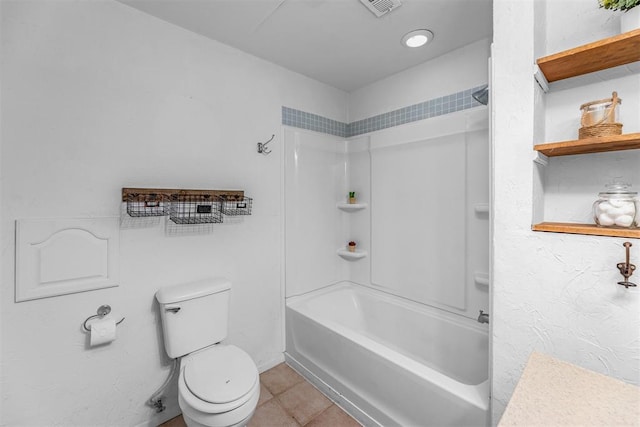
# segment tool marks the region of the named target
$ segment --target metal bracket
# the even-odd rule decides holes
[[[533,161],[538,164],[542,166],[548,166],[549,162],[549,157],[537,151],[534,151],[533,157]]]
[[[537,64],[534,64],[533,74],[536,81],[541,88],[545,93],[548,93],[550,89],[549,84],[544,74]]]

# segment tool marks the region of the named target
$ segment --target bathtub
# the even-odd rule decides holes
[[[488,426],[489,406],[488,361],[488,328],[474,321],[363,286],[343,282],[304,295],[288,298],[286,305],[286,348],[285,357],[288,363],[364,425],[404,426]]]

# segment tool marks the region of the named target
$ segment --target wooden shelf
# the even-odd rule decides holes
[[[626,33],[604,39],[538,59],[536,63],[545,76],[548,82],[552,82],[635,62],[640,60],[640,28]]]
[[[640,239],[640,229],[633,229],[613,228],[599,227],[593,224],[560,223],[556,222],[543,222],[532,226],[532,231],[537,231],[561,233],[605,236],[613,237],[636,238]]]
[[[241,199],[244,197],[244,190],[213,190],[191,189],[173,189],[139,188],[122,188],[122,201],[125,202],[129,200],[129,196],[149,195],[162,196],[169,198],[173,195],[208,195],[212,197],[226,196]]]
[[[549,157],[569,155],[596,153],[627,150],[640,148],[640,133],[627,134],[603,137],[598,137],[551,143],[540,144],[533,146],[535,150]]]

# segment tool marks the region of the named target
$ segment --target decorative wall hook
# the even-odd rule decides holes
[[[617,283],[626,288],[632,287],[636,287],[637,285],[633,283],[629,282],[629,278],[633,273],[637,267],[635,265],[630,263],[630,248],[632,245],[629,241],[622,244],[626,249],[626,263],[617,263],[617,268],[619,269],[625,280]]]
[[[259,142],[257,144],[257,152],[261,154],[267,155],[271,153],[271,150],[267,148],[267,145],[274,139],[275,135],[276,134],[272,134],[271,138],[267,141],[263,143]]]

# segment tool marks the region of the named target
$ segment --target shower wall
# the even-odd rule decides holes
[[[480,309],[488,311],[489,221],[488,210],[489,194],[489,149],[487,108],[480,107],[374,133],[369,136],[371,162],[369,170],[363,170],[371,176],[370,223],[361,224],[354,216],[351,227],[354,231],[364,225],[370,227],[369,244],[370,257],[354,265],[349,279],[358,283],[369,285],[402,297],[474,318]]]
[[[474,318],[480,309],[488,311],[489,167],[488,119],[486,106],[467,110],[388,129],[345,141],[338,137],[285,127],[286,297],[302,294],[344,280],[374,287],[399,296]],[[335,252],[352,239],[369,256],[355,260],[343,259]],[[345,202],[348,191],[356,191],[359,203],[367,203],[367,209],[350,212],[339,209],[336,203]]]
[[[346,145],[344,139],[331,135],[284,127],[285,218],[285,276],[287,297],[301,294],[348,278],[347,266],[343,264],[336,253],[336,249],[343,244],[344,235],[348,226],[335,204],[346,195],[347,181],[346,176],[347,164]]]

